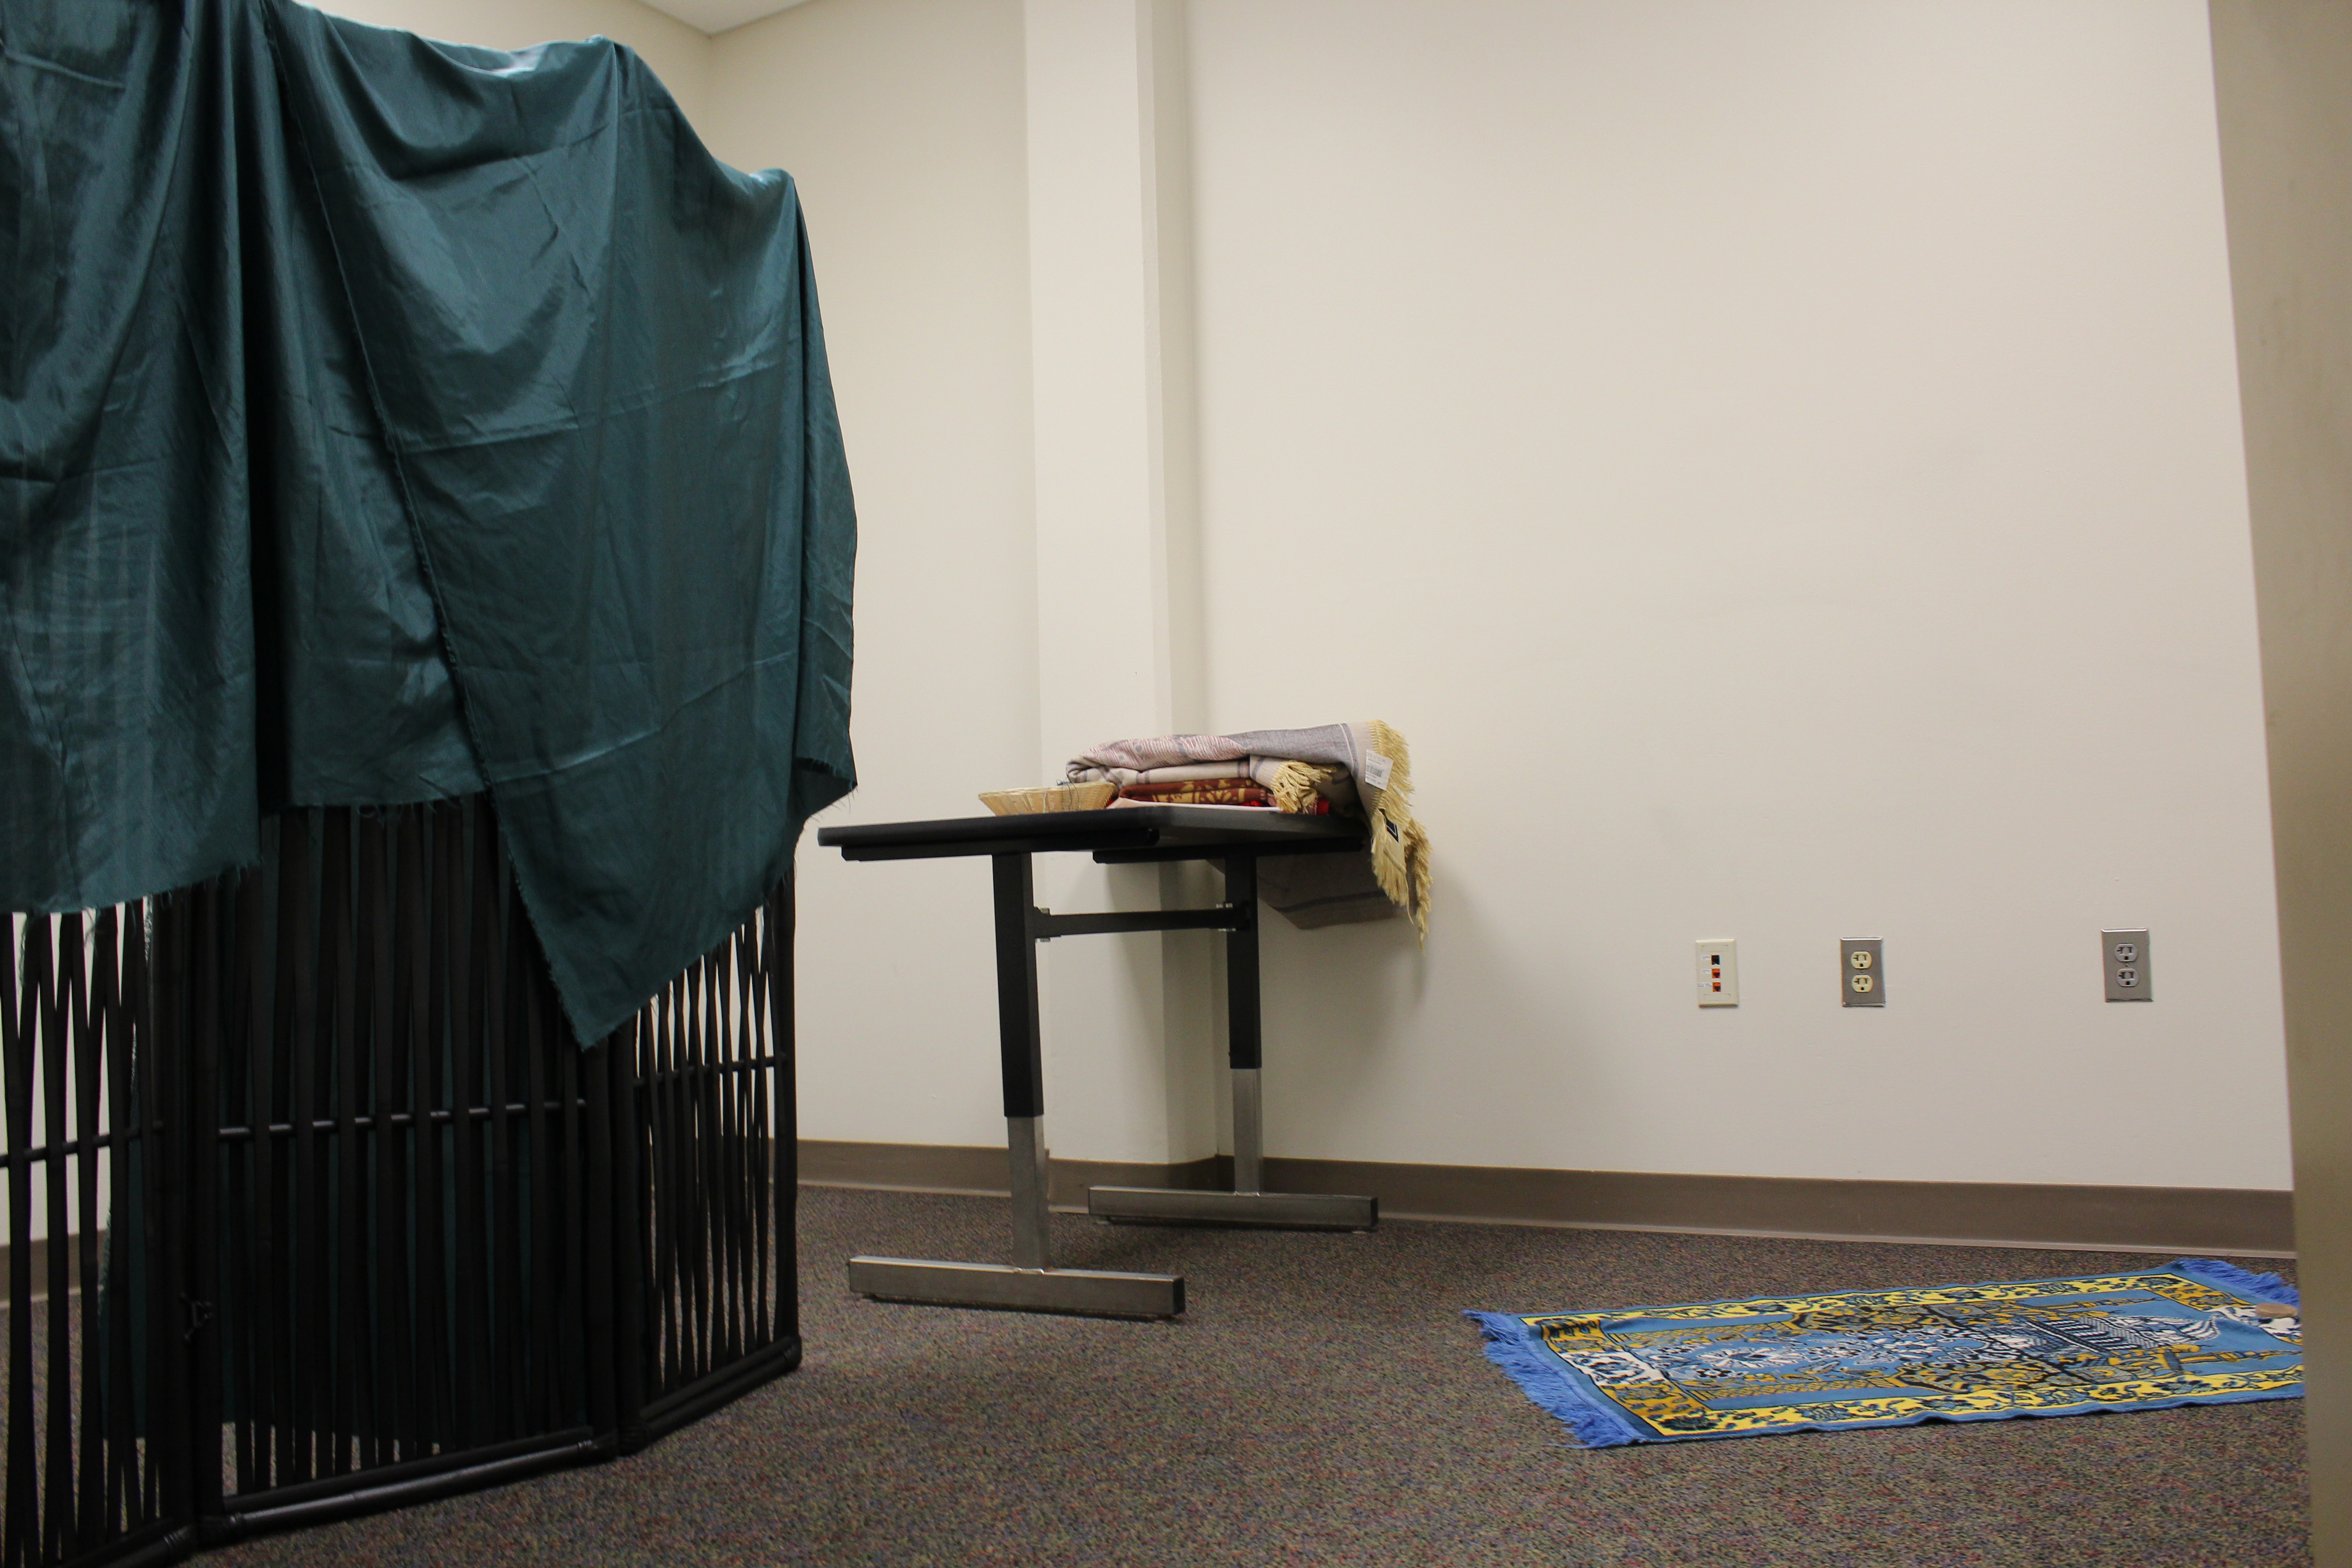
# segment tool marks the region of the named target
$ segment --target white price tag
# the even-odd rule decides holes
[[[1393,766],[1391,759],[1376,752],[1366,754],[1363,769],[1364,783],[1374,790],[1384,790],[1388,787]]]

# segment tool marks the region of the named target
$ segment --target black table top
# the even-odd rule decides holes
[[[1161,805],[821,827],[818,845],[841,849],[845,859],[861,860],[1089,850],[1103,862],[1205,858],[1249,849],[1266,856],[1358,849],[1367,841],[1363,824],[1343,817],[1286,814],[1268,809]]]

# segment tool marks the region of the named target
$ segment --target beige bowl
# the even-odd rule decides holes
[[[1002,816],[1107,808],[1118,793],[1117,784],[1108,782],[1061,784],[982,793],[978,797],[994,815]]]

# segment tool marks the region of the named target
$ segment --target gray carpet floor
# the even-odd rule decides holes
[[[1366,1237],[1114,1227],[1057,1215],[1061,1263],[1183,1272],[1193,1306],[1181,1322],[1142,1323],[873,1304],[845,1291],[840,1260],[852,1252],[993,1258],[1004,1253],[1005,1205],[986,1199],[808,1189],[802,1201],[804,1367],[638,1456],[420,1508],[241,1544],[202,1560],[215,1564],[2289,1564],[2307,1562],[2300,1401],[1583,1451],[1485,1359],[1459,1309],[1545,1310],[2081,1274],[2168,1260],[2160,1257],[1795,1241],[1397,1222]]]

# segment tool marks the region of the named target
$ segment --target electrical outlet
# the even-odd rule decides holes
[[[1702,941],[1696,943],[1696,998],[1699,1007],[1738,1005],[1738,990],[1736,942],[1725,939],[1717,941]]]
[[[1845,939],[1841,942],[1840,976],[1843,1006],[1885,1006],[1885,992],[1883,955],[1883,939]]]
[[[2151,1000],[2149,989],[2149,932],[2145,930],[2132,931],[2103,931],[2101,937],[2106,1002],[2144,1002]]]

